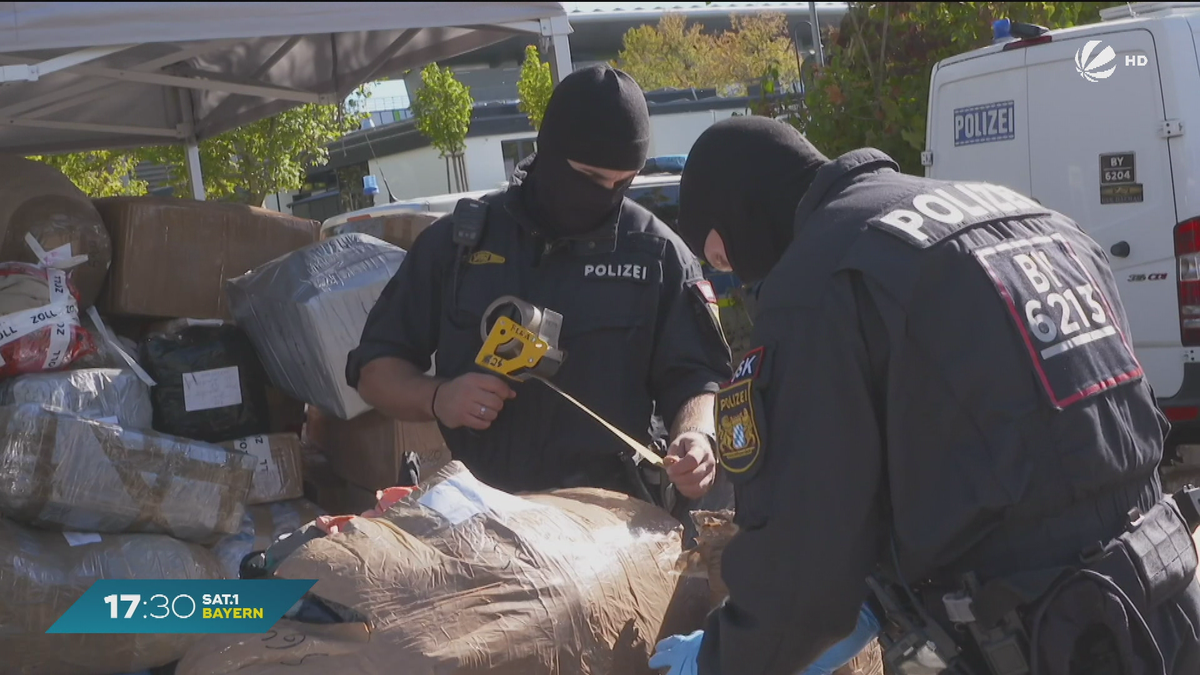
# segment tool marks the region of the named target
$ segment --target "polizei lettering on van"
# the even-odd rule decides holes
[[[953,183],[932,191],[916,195],[869,222],[919,247],[928,247],[965,227],[1009,216],[1043,214],[1049,213],[1035,202],[1006,187],[982,183]]]
[[[1013,100],[955,109],[953,112],[954,138],[954,146],[968,145],[1015,139],[1015,106]]]

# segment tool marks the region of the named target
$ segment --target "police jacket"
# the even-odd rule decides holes
[[[983,581],[1024,570],[1074,563],[1083,547],[1118,535],[1132,506],[1147,510],[1161,495],[1156,470],[1167,425],[1129,345],[1129,327],[1104,252],[1069,219],[999,185],[943,182],[901,174],[890,157],[871,149],[850,152],[822,168],[798,208],[795,239],[760,289],[753,349],[717,398],[718,456],[736,484],[739,533],[724,552],[723,572],[731,600],[710,615],[699,661],[699,675],[791,675],[851,631],[868,592],[863,579],[878,568],[913,583],[975,570]]]
[[[553,382],[630,436],[648,442],[652,414],[661,415],[669,424],[686,400],[716,388],[731,375],[729,351],[717,319],[715,300],[696,259],[677,235],[642,206],[626,198],[614,223],[581,237],[551,240],[526,214],[520,202],[520,173],[510,187],[482,198],[489,208],[482,238],[461,268],[456,291],[452,288],[457,249],[452,240],[452,216],[441,219],[422,232],[369,315],[359,347],[348,356],[348,384],[355,387],[363,364],[382,356],[399,357],[425,370],[435,354],[437,376],[450,378],[481,369],[473,363],[482,345],[480,324],[485,309],[499,296],[512,295],[563,315],[560,346],[567,354]],[[441,428],[451,453],[484,482],[510,492],[585,486],[632,491],[621,456],[630,452],[615,436],[542,383],[532,380],[524,383],[510,382],[516,392],[487,431]]]

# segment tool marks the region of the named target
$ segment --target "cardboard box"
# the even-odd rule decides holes
[[[101,291],[112,261],[112,244],[99,214],[89,198],[58,170],[44,163],[9,155],[0,155],[0,260],[33,263],[42,262],[26,236],[45,253],[50,264],[86,254],[87,260],[71,268],[70,277],[79,293],[81,312],[93,305]]]
[[[113,240],[113,263],[109,282],[100,301],[101,308],[113,314],[157,317],[231,320],[223,290],[224,282],[278,257],[318,241],[318,222],[249,206],[168,198],[140,197],[113,197],[94,201]]]
[[[374,508],[378,502],[374,491],[354,486],[334,473],[327,458],[313,445],[302,445],[304,499],[315,504],[328,513],[334,515],[346,515],[359,514]]]
[[[256,505],[295,499],[303,496],[302,460],[299,436],[287,433],[259,435],[221,443],[224,448],[254,456],[256,465],[251,487],[246,501],[246,505]]]
[[[450,461],[450,454],[436,422],[418,423],[395,421],[376,411],[371,411],[349,421],[342,420],[309,405],[307,433],[309,440],[318,447],[327,460],[332,471],[352,484],[372,491],[394,486],[403,466],[404,452],[414,452],[420,461],[420,474],[423,479],[433,475]]]
[[[446,214],[442,213],[411,212],[375,217],[360,217],[335,226],[321,229],[321,239],[325,240],[341,234],[358,233],[372,236],[408,251],[419,235],[431,225]]]

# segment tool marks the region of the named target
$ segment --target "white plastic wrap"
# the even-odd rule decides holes
[[[325,410],[341,418],[351,419],[371,408],[345,382],[346,355],[358,345],[368,313],[406,256],[405,251],[366,234],[343,234],[291,253],[227,282],[226,291],[235,321],[251,338],[273,383],[291,396]]]
[[[151,429],[153,414],[150,399],[150,389],[132,371],[112,369],[85,369],[49,373],[31,374],[0,382],[0,405],[40,404],[51,409],[117,425],[129,429]]]

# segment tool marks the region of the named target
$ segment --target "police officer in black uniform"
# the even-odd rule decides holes
[[[736,483],[739,533],[724,552],[723,573],[731,597],[710,615],[704,632],[661,643],[655,664],[701,675],[791,675],[851,631],[864,600],[883,623],[880,639],[891,672],[1058,675],[1200,674],[1200,587],[1195,578],[1195,492],[1164,497],[1157,472],[1167,425],[1130,345],[1129,327],[1104,251],[1071,220],[1005,187],[970,181],[946,182],[904,175],[888,155],[867,148],[827,161],[791,126],[763,118],[738,118],[712,126],[694,144],[682,179],[680,233],[716,267],[730,267],[748,282],[761,278],[754,347],[718,396],[718,457]]]
[[[670,427],[670,453],[680,460],[668,468],[668,478],[685,498],[704,496],[714,482],[713,395],[731,373],[730,354],[716,317],[715,299],[694,255],[664,223],[624,195],[647,157],[650,118],[643,93],[628,75],[605,65],[574,71],[555,88],[538,133],[538,154],[519,165],[508,188],[488,195],[464,216],[464,204],[421,234],[370,314],[359,346],[348,356],[347,379],[373,407],[398,420],[439,422],[450,451],[483,482],[511,492],[585,486],[611,489],[645,497],[644,473],[632,466],[629,450],[615,436],[542,383],[504,381],[474,365],[482,343],[480,323],[485,310],[498,297],[509,295],[563,315],[560,347],[568,354],[553,383],[626,433],[650,444],[651,417],[657,413]],[[461,236],[465,225],[475,227],[475,241]],[[435,355],[436,376],[426,376]]]

